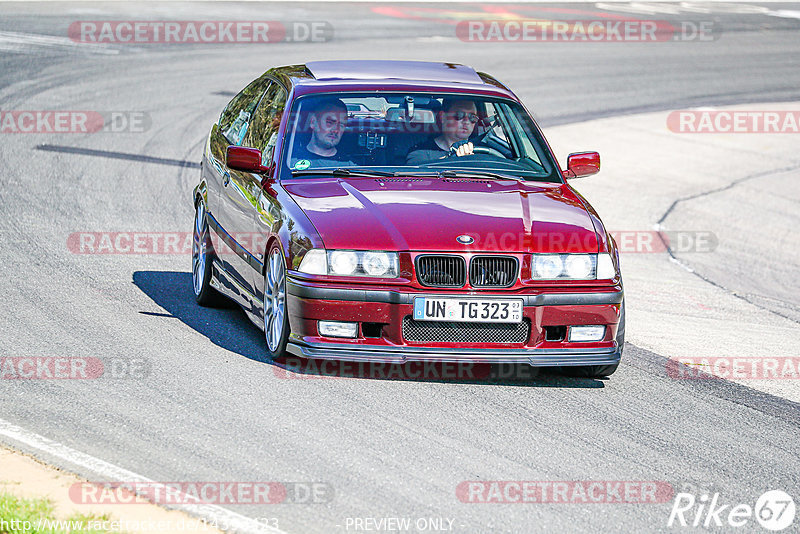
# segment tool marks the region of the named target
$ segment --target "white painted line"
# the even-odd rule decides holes
[[[0,419],[0,435],[60,459],[89,470],[112,481],[137,482],[157,484],[152,480],[61,444]],[[246,534],[254,533],[281,534],[287,534],[285,532],[219,506],[207,504],[183,504],[170,507],[205,519],[213,524],[230,526],[230,531]]]
[[[463,4],[490,4],[494,3],[507,4],[536,4],[540,3],[551,4],[587,3],[587,0],[438,0],[426,3],[429,5],[458,3]],[[288,0],[289,3],[302,4],[316,2],[349,4],[354,3],[388,3],[392,4],[405,3],[420,3],[420,0]],[[605,3],[622,4],[645,4],[675,3],[675,0],[651,0],[647,2],[632,2],[628,0],[606,0]],[[710,4],[737,5],[728,0],[704,0],[700,2],[681,2],[681,4],[703,5]],[[131,0],[83,0],[83,3],[93,3],[100,2],[112,4],[117,3],[127,2]],[[269,3],[276,2],[286,3],[287,0],[236,0],[247,2]],[[769,4],[796,3],[796,0],[769,0]],[[140,3],[149,3],[162,2],[162,0],[140,0]],[[54,2],[54,0],[27,0],[31,2]],[[56,3],[65,3],[71,2],[75,0],[56,0]],[[192,2],[196,0],[175,0],[179,3],[186,3]],[[19,0],[0,0],[0,4],[7,2],[19,2]],[[226,4],[228,0],[218,0],[214,3]]]
[[[678,259],[670,255],[669,260],[670,262],[674,263],[685,270],[690,273],[694,273],[696,271]]]
[[[21,52],[34,51],[41,49],[68,49],[91,53],[109,55],[119,54],[119,50],[112,48],[105,44],[99,43],[93,43],[89,44],[76,42],[66,37],[62,37],[47,35],[4,31],[0,31],[0,50],[5,51]]]
[[[800,19],[800,11],[790,10],[778,10],[776,11],[770,11],[768,14],[771,16],[786,18],[791,18]]]

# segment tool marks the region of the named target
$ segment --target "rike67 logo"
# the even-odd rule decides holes
[[[795,522],[796,506],[791,496],[782,490],[770,490],[761,495],[756,501],[754,506],[744,503],[735,504],[722,502],[719,493],[714,493],[710,498],[708,494],[703,494],[698,498],[690,493],[680,493],[676,494],[672,509],[667,523],[667,527],[702,527],[706,529],[718,527],[748,527],[747,531],[754,531],[754,518],[761,527],[770,531],[781,531],[791,526]]]

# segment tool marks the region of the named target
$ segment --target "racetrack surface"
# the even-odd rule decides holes
[[[627,345],[620,370],[608,380],[584,380],[546,374],[535,380],[391,380],[371,377],[286,379],[280,368],[265,362],[263,336],[238,309],[208,310],[193,304],[189,254],[76,254],[68,245],[69,235],[82,232],[191,232],[191,190],[198,178],[197,166],[208,129],[232,95],[270,66],[337,58],[446,60],[465,63],[493,74],[516,91],[544,127],[633,113],[713,105],[800,101],[800,18],[795,4],[709,5],[708,9],[628,16],[679,21],[717,20],[725,31],[716,41],[663,43],[464,43],[455,37],[453,17],[487,17],[476,4],[400,5],[388,13],[385,4],[234,4],[0,3],[0,110],[82,110],[144,112],[148,118],[145,132],[78,134],[1,134],[4,171],[0,178],[0,225],[5,313],[0,322],[0,356],[144,358],[149,364],[147,378],[108,380],[0,380],[0,419],[154,480],[319,482],[334,489],[331,502],[229,507],[252,518],[275,518],[284,532],[347,532],[348,518],[448,518],[457,532],[528,532],[665,531],[672,500],[657,504],[472,504],[459,501],[458,483],[474,480],[589,481],[664,481],[675,489],[702,488],[720,493],[723,502],[751,504],[767,489],[781,489],[799,498],[800,404],[738,384],[717,380],[674,380],[667,374],[667,353],[652,339]],[[797,167],[752,190],[732,188],[710,197],[707,210],[695,201],[679,203],[664,223],[679,228],[712,228],[724,244],[718,254],[683,259],[711,282],[744,295],[783,321],[798,322],[797,255],[769,242],[770,256],[787,267],[774,277],[759,277],[758,239],[737,243],[735,237],[750,230],[745,217],[726,227],[718,221],[746,204],[762,235],[782,237],[797,221],[797,195],[769,195],[773,187],[792,187]],[[81,45],[66,38],[68,26],[76,20],[213,20],[328,21],[335,30],[331,42],[254,45]],[[659,291],[659,277],[644,269],[631,273],[626,291]],[[552,5],[547,8],[588,12],[597,17],[623,12],[587,4]],[[613,218],[639,199],[632,195],[603,205],[600,216]],[[561,129],[556,153],[594,148],[566,142],[587,135]],[[631,148],[627,165],[646,169],[653,146]],[[682,193],[658,189],[660,211],[650,219],[654,223]],[[95,480],[92,471],[43,455],[45,459]],[[798,341],[781,330],[787,356],[797,355]],[[512,6],[507,10],[529,16],[542,7]],[[721,311],[733,323],[740,317],[735,307]],[[687,148],[674,157],[703,157]],[[596,194],[613,199],[612,185]],[[640,194],[649,195],[643,171]],[[567,11],[551,11],[548,16],[570,17]],[[709,330],[706,343],[722,342]]]

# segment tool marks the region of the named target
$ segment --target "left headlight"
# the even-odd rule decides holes
[[[399,260],[397,252],[344,250],[336,250],[328,251],[321,249],[313,249],[306,253],[299,267],[298,271],[310,274],[322,274],[344,276],[360,276],[390,278],[396,278],[399,274]]]
[[[616,271],[610,255],[606,253],[600,254],[534,254],[532,264],[533,279],[546,280],[582,280],[611,279],[616,277]]]

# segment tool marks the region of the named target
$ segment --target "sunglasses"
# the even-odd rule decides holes
[[[477,114],[464,112],[458,111],[460,112],[453,112],[449,114],[454,120],[459,121],[464,120],[462,119],[468,118],[470,122],[474,124],[478,122],[479,118]]]

